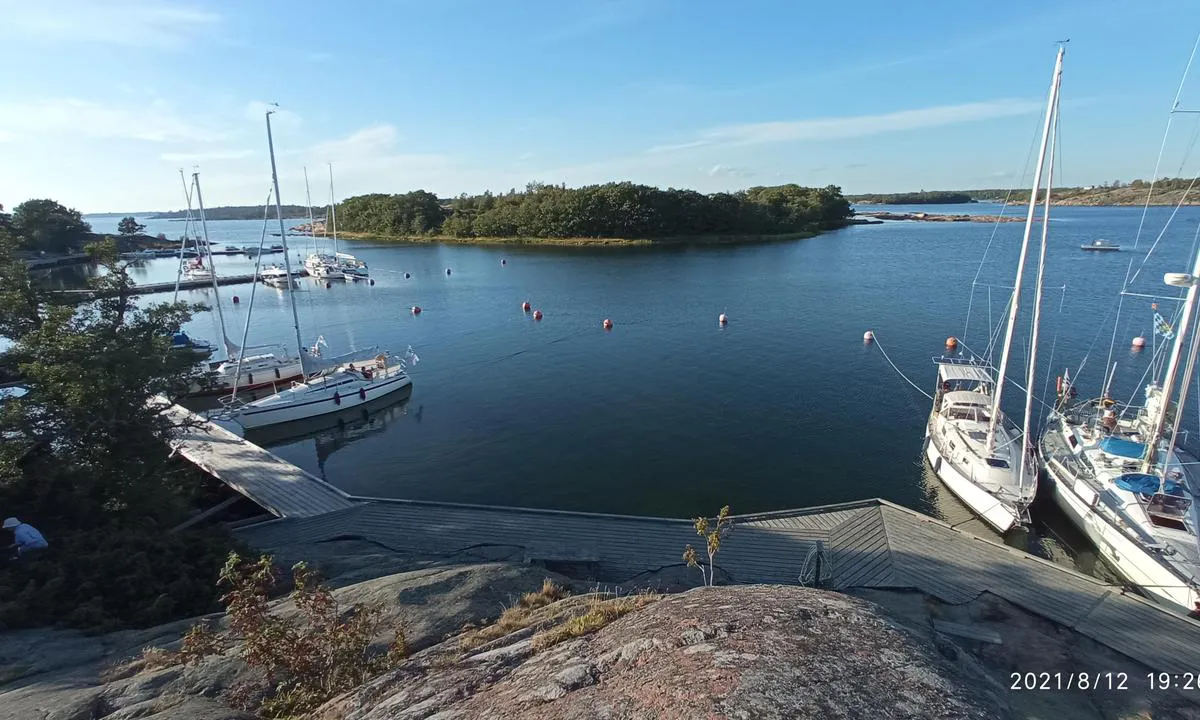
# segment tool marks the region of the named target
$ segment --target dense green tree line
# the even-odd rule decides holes
[[[461,196],[445,203],[424,190],[397,195],[375,194],[348,198],[337,206],[338,225],[343,230],[390,235],[443,235],[461,237],[630,238],[655,238],[716,235],[763,235],[822,230],[842,226],[852,212],[839,187],[809,188],[793,184],[706,195],[690,190],[666,189],[625,182],[573,188],[533,183],[523,192]]]
[[[975,201],[969,193],[954,191],[922,191],[918,192],[850,196],[854,202],[878,204],[953,204],[970,203]]]
[[[207,220],[247,220],[254,219],[261,220],[264,213],[264,206],[221,206],[205,209],[205,216]],[[284,205],[282,208],[284,219],[291,219],[308,218],[309,208],[297,205]],[[157,212],[149,215],[150,219],[181,219],[187,216],[188,210],[174,210],[176,211]],[[324,217],[324,208],[315,206],[312,210],[314,217]],[[193,209],[191,213],[193,217],[198,219],[199,213],[197,209]],[[274,217],[274,207],[271,206],[271,217]]]

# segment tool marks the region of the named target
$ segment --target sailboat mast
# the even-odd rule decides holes
[[[1180,360],[1188,343],[1184,342],[1193,320],[1197,297],[1198,278],[1200,278],[1200,253],[1196,254],[1190,277],[1171,282],[1176,276],[1172,274],[1167,275],[1168,284],[1178,285],[1186,282],[1188,288],[1182,315],[1175,333],[1175,339],[1164,376],[1159,405],[1152,428],[1152,432],[1146,443],[1146,452],[1143,458],[1142,472],[1149,473],[1157,458],[1158,445],[1166,429],[1171,396],[1174,391],[1177,371]]]
[[[330,205],[331,211],[330,218],[332,230],[332,236],[335,258],[338,252],[338,248],[336,230],[336,197],[334,191],[332,168],[332,164],[330,162],[328,165],[330,181]]]
[[[1032,415],[1034,398],[1033,389],[1036,378],[1036,366],[1041,314],[1045,264],[1048,241],[1048,233],[1050,216],[1058,122],[1058,100],[1056,95],[1054,111],[1054,120],[1049,147],[1049,163],[1044,200],[1039,253],[1035,289],[1034,306],[1026,380],[1026,397],[1022,429],[1022,447],[1026,452],[1031,446]],[[1018,476],[1018,487],[1023,488],[1026,480],[1025,476],[1026,464],[1022,455]]]
[[[996,435],[1001,409],[1001,403],[1006,374],[1018,313],[1021,288],[1025,265],[1045,162],[1049,138],[1061,75],[1065,48],[1060,47],[1057,57],[1045,114],[1045,118],[1033,186],[1031,193],[1009,314],[1004,344],[997,376],[995,392],[986,441],[986,451],[989,456],[994,454]]]
[[[286,233],[282,216],[282,207],[272,135],[270,117],[276,111],[269,111],[265,114],[272,174],[272,179],[278,223],[282,242],[284,249],[284,260],[287,286],[293,318],[293,324],[301,365],[304,366],[305,350],[301,336],[292,277],[287,247]]]
[[[191,221],[191,189],[186,180],[183,168],[179,168],[179,172],[185,195],[187,206],[183,235],[178,260],[177,274],[172,302],[178,302],[178,295],[184,268],[183,258],[186,247],[186,240],[188,231]]]
[[[316,252],[315,241],[314,219],[312,209],[311,197],[306,165],[303,169],[304,173],[306,194],[306,201],[308,213],[310,237],[309,242],[310,253]]]
[[[198,172],[193,172],[193,181],[200,217],[204,248],[198,252],[202,260],[207,254],[208,264],[207,269],[209,273],[214,293],[214,304],[218,318],[223,341],[227,354],[233,355],[235,351],[228,337],[219,295],[219,286],[216,275],[207,229],[206,218]]]

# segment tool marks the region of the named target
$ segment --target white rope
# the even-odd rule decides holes
[[[885,359],[897,374],[915,389],[928,399],[933,400],[932,396],[904,374],[888,355],[879,342],[877,336],[873,336],[876,345]]]

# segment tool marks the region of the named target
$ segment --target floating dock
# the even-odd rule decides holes
[[[879,498],[837,505],[733,516],[732,528],[718,557],[718,579],[725,582],[803,584],[843,591],[865,588],[918,591],[949,604],[966,603],[987,592],[1075,631],[1158,672],[1188,672],[1200,667],[1200,623],[1113,585],[1002,544],[972,535],[941,521]],[[177,443],[178,452],[276,517],[237,530],[238,538],[264,552],[299,545],[356,538],[398,551],[467,556],[506,549],[528,561],[586,563],[603,575],[630,584],[661,569],[682,564],[681,555],[686,544],[704,548],[690,520],[351,496],[212,423],[200,422],[184,432]],[[170,409],[180,420],[198,417],[176,406]]]
[[[160,283],[143,284],[134,286],[134,295],[142,295],[175,291],[176,285],[175,281]],[[70,290],[56,290],[51,293],[57,296],[74,299],[80,301],[104,295],[92,289],[72,289]],[[220,286],[255,283],[255,274],[244,274],[229,276],[217,276],[217,283]],[[181,279],[178,285],[180,290],[202,289],[211,287],[212,283],[211,277],[201,279]],[[293,277],[303,277],[308,275],[303,271],[293,271]]]

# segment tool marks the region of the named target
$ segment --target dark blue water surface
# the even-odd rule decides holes
[[[640,514],[689,515],[729,504],[739,513],[880,497],[951,518],[961,511],[922,469],[919,454],[929,402],[888,367],[880,347],[923,388],[934,385],[933,356],[941,353],[946,336],[963,336],[969,301],[974,307],[964,341],[978,351],[988,346],[989,327],[1000,323],[1014,273],[1023,224],[897,222],[853,227],[800,241],[734,247],[642,248],[528,248],[350,242],[342,245],[369,263],[376,285],[305,281],[297,296],[304,343],[323,335],[333,353],[378,345],[398,351],[411,344],[420,356],[409,401],[380,412],[368,427],[350,426],[272,445],[276,453],[354,494]],[[1108,356],[1118,293],[1129,266],[1145,256],[1132,250],[1142,209],[1069,207],[1054,209],[1046,274],[1046,296],[1036,392],[1043,392],[1050,366],[1079,368],[1083,391],[1098,393]],[[1163,270],[1188,270],[1200,209],[1182,209],[1131,290],[1170,296],[1161,280]],[[1132,336],[1150,336],[1151,299],[1127,298],[1116,333],[1117,391],[1126,397],[1136,392],[1152,352],[1130,353]],[[259,286],[249,342],[295,344],[287,294]],[[236,341],[246,320],[250,285],[221,288],[221,301]],[[258,243],[261,222],[210,222],[213,240],[240,245]],[[157,259],[137,268],[139,282],[173,280],[175,262]],[[1151,208],[1139,243],[1143,252],[1161,232],[1171,208]],[[1023,313],[1009,377],[1021,380],[1028,341],[1028,313]],[[214,341],[219,335],[213,313],[204,313],[186,330]],[[1122,243],[1121,253],[1084,253],[1079,246],[1101,237]],[[251,271],[250,260],[216,258],[222,275]],[[1010,386],[1005,406],[1019,422],[1023,397]],[[178,235],[182,224],[150,220],[150,231]],[[210,290],[182,293],[187,300],[212,303]],[[537,323],[520,309],[526,299],[545,316]],[[293,259],[312,241],[291,237]],[[861,336],[870,328],[880,344],[865,347]],[[996,205],[952,208],[995,214]],[[100,232],[117,219],[94,220]]]

